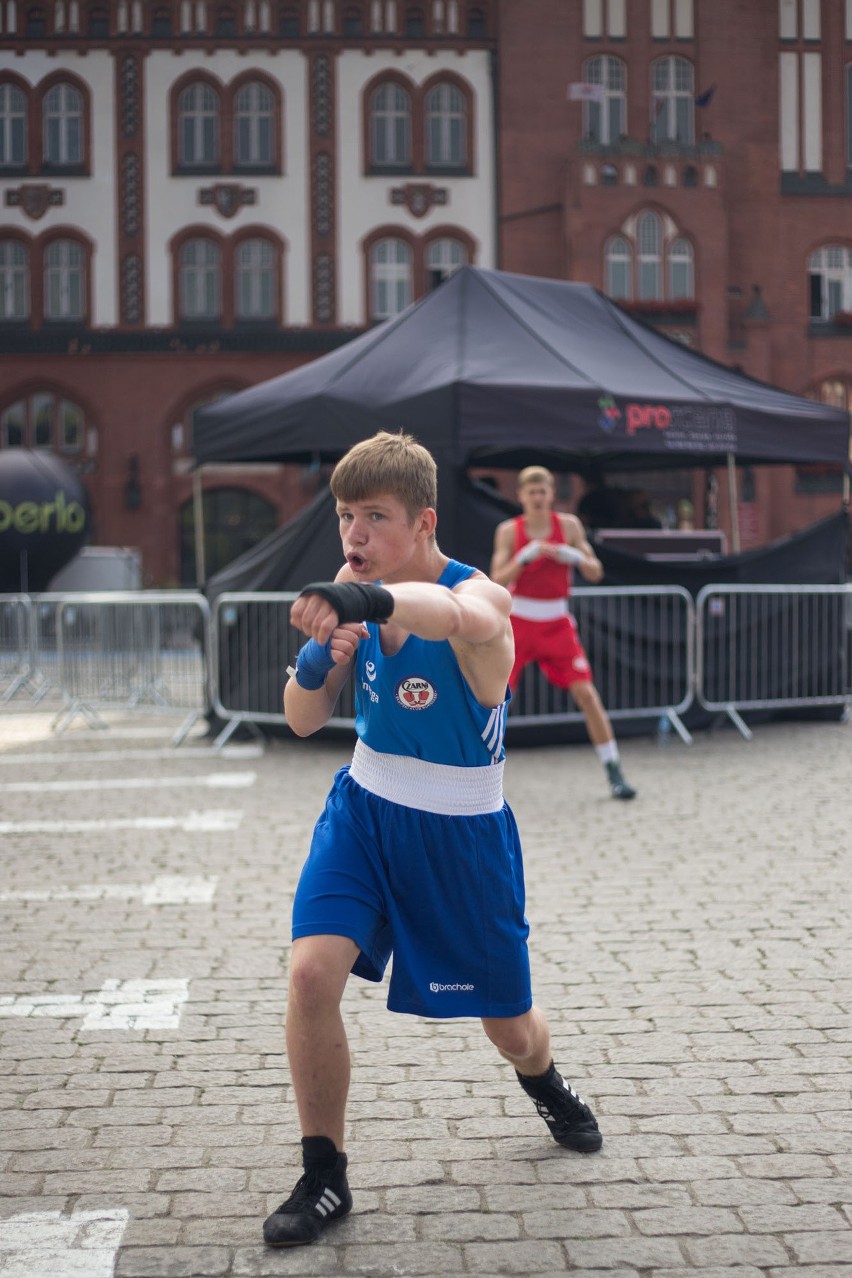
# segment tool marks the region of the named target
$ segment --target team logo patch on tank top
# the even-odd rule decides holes
[[[398,703],[404,708],[411,710],[424,710],[433,705],[437,699],[437,691],[433,684],[423,677],[417,676],[408,676],[399,681],[395,690],[395,696]]]

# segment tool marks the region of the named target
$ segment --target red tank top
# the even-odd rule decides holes
[[[572,581],[571,566],[561,564],[547,557],[540,558],[524,566],[520,575],[513,584],[508,587],[512,593],[534,599],[554,599],[567,597],[570,593]],[[515,555],[533,539],[526,534],[523,515],[515,518]],[[551,531],[547,541],[565,544],[566,540],[557,512],[553,511],[551,515]]]

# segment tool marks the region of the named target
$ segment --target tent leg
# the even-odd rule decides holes
[[[194,543],[196,578],[196,584],[199,588],[203,586],[206,577],[202,476],[202,467],[197,467],[193,475],[193,506],[194,528]]]
[[[727,458],[728,490],[730,516],[731,546],[733,554],[739,554],[741,549],[738,513],[738,501],[735,457],[733,453],[728,453]]]

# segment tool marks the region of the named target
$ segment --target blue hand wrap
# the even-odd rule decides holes
[[[327,674],[336,663],[331,655],[331,639],[321,645],[314,639],[309,639],[299,652],[296,665],[295,677],[298,685],[307,690],[317,690],[323,686]]]

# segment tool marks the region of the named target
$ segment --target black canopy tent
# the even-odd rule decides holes
[[[463,516],[459,488],[464,468],[473,465],[514,467],[537,461],[583,474],[612,470],[738,464],[823,463],[849,467],[849,416],[844,412],[755,381],[684,347],[637,320],[588,285],[465,267],[406,311],[309,364],[208,406],[197,415],[194,442],[197,462],[336,460],[350,445],[382,428],[410,430],[435,454],[441,473],[440,512],[442,540],[452,548]]]
[[[515,467],[535,462],[586,475],[611,470],[675,467],[779,463],[821,463],[849,467],[849,419],[846,413],[751,380],[684,347],[637,321],[591,287],[464,267],[428,296],[399,315],[306,366],[208,406],[196,418],[195,450],[197,462],[334,462],[354,443],[382,428],[409,430],[434,453],[439,466],[439,536],[444,551],[487,570],[494,527],[512,507],[465,473],[470,466]],[[229,591],[298,589],[309,581],[334,575],[341,561],[331,499],[326,489],[308,509],[206,583],[211,599]],[[772,554],[736,556],[694,568],[687,586],[694,592],[707,580],[836,582],[843,572],[844,520],[840,514]],[[261,644],[246,665],[237,626],[220,636],[222,666],[240,674],[239,704],[274,711],[280,703],[280,655]],[[598,549],[611,584],[672,579],[649,574],[646,560]],[[672,662],[671,640],[660,636],[659,669]],[[607,647],[615,654],[624,650],[624,636],[607,635]]]

